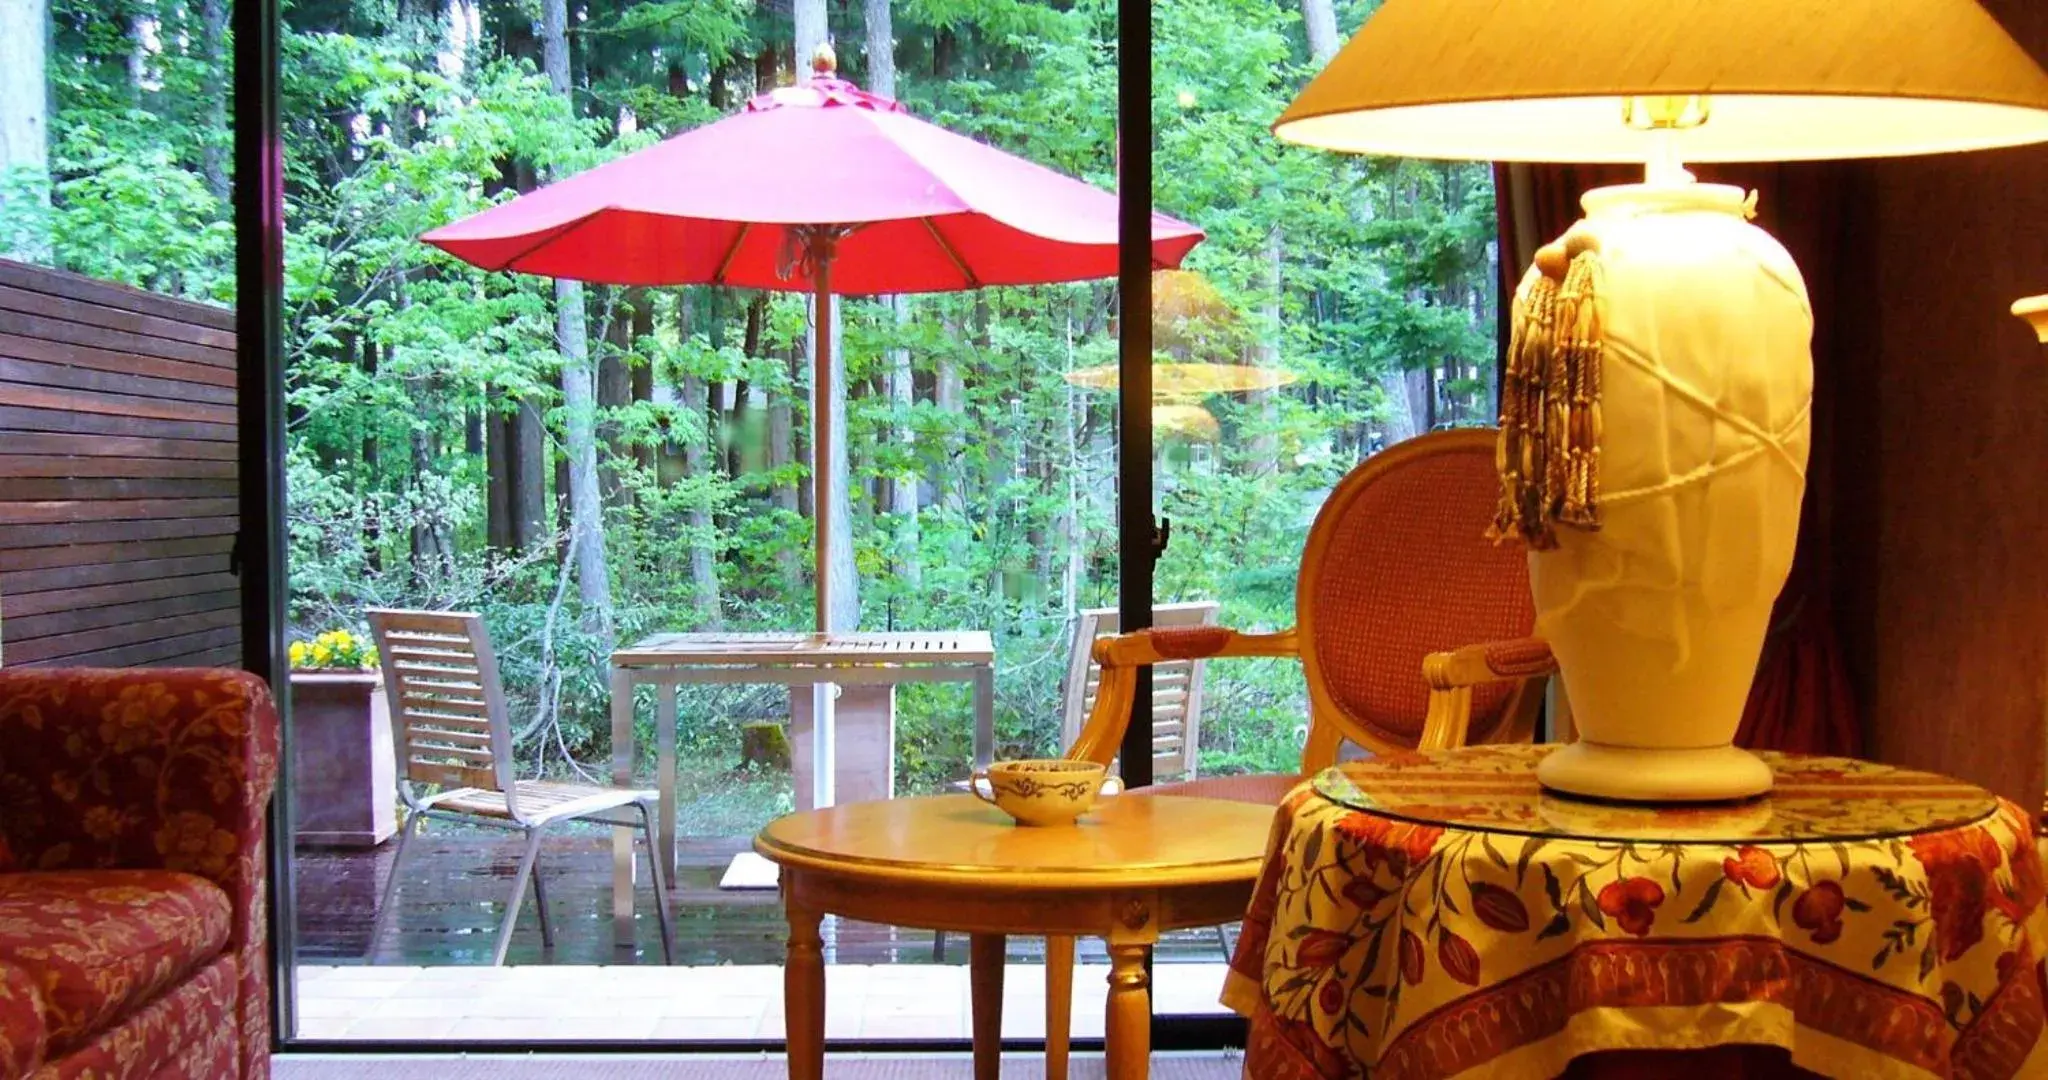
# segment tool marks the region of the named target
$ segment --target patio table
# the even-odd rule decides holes
[[[656,686],[659,817],[657,848],[674,881],[677,795],[678,689],[682,684],[888,685],[910,682],[965,681],[974,685],[973,767],[984,768],[993,752],[993,640],[986,631],[854,632],[825,635],[802,632],[712,632],[655,634],[611,654],[611,681],[614,782],[630,785],[634,750],[634,690],[640,685]],[[614,914],[622,940],[630,940],[632,913],[632,830],[614,830]],[[816,724],[812,760],[814,806],[832,805],[835,764],[831,724]]]

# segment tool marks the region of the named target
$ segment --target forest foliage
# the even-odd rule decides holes
[[[549,280],[474,270],[416,241],[426,230],[738,109],[751,94],[794,79],[797,15],[821,11],[849,79],[886,75],[914,114],[1109,189],[1116,184],[1116,2],[1109,0],[290,0],[282,44],[288,224],[284,346],[288,387],[291,616],[300,634],[363,626],[366,605],[481,610],[503,659],[528,766],[565,771],[609,753],[605,656],[613,643],[658,630],[808,628],[811,618],[806,304],[798,296],[713,289],[581,289],[580,310]],[[1201,310],[1162,310],[1154,321],[1162,358],[1278,367],[1293,381],[1271,393],[1208,397],[1218,436],[1159,431],[1157,511],[1174,525],[1158,575],[1159,600],[1217,599],[1229,625],[1269,629],[1292,623],[1294,575],[1308,523],[1334,480],[1372,450],[1420,430],[1489,419],[1496,309],[1493,184],[1485,167],[1346,158],[1282,145],[1267,126],[1318,65],[1317,19],[1354,29],[1371,3],[1322,0],[1158,0],[1154,4],[1155,205],[1208,232],[1186,264],[1203,282]],[[1003,752],[1053,751],[1074,611],[1115,604],[1114,395],[1069,384],[1063,374],[1116,362],[1114,281],[844,303],[853,548],[862,628],[991,630],[998,639],[998,728]],[[47,160],[0,162],[0,250],[169,294],[233,303],[225,0],[49,0]],[[1204,730],[1204,769],[1280,768],[1293,761],[1304,705],[1299,673],[1281,664],[1213,667]],[[899,768],[913,787],[964,774],[969,755],[964,689],[916,685],[899,695]],[[780,693],[720,689],[686,702],[685,747],[707,770],[736,762],[738,721],[776,714]],[[599,597],[569,549],[577,462],[595,464]],[[869,29],[886,16],[894,48],[878,73]]]

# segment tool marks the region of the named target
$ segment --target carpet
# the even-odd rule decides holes
[[[639,1056],[625,1055],[591,1057],[487,1055],[443,1056],[336,1055],[306,1056],[281,1055],[273,1060],[274,1080],[786,1080],[785,1064],[778,1055]],[[827,1059],[826,1080],[971,1080],[972,1064],[965,1054],[907,1056],[834,1055]],[[1154,1055],[1151,1072],[1153,1080],[1241,1080],[1241,1054],[1161,1054]],[[1035,1055],[1005,1055],[1001,1072],[1005,1080],[1043,1080],[1043,1060]],[[1101,1080],[1105,1072],[1099,1055],[1082,1054],[1071,1063],[1070,1080]]]

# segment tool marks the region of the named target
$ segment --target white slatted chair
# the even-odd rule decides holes
[[[367,613],[379,657],[393,723],[398,776],[404,814],[390,876],[370,940],[373,957],[394,917],[404,858],[415,824],[431,817],[523,831],[527,841],[495,943],[493,965],[503,965],[529,879],[532,883],[544,945],[554,944],[543,879],[536,867],[540,841],[548,826],[574,819],[638,828],[646,838],[665,962],[673,962],[673,941],[662,861],[654,856],[656,791],[515,779],[509,718],[493,650],[480,617],[476,614],[372,609]]]
[[[1169,661],[1153,666],[1153,773],[1155,781],[1171,778],[1191,780],[1196,778],[1205,660]],[[1102,669],[1091,657],[1095,640],[1119,633],[1120,619],[1117,608],[1080,610],[1063,689],[1064,704],[1061,746],[1073,746],[1095,704]],[[1156,605],[1153,610],[1153,626],[1160,628],[1216,625],[1220,606],[1213,600]]]

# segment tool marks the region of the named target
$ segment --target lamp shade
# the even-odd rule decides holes
[[[1273,126],[1280,138],[1321,148],[1420,158],[1547,162],[1645,162],[1658,135],[1671,134],[1670,151],[1685,161],[1784,161],[1950,152],[2048,141],[2048,74],[1973,0],[1387,0]],[[1692,113],[1662,133],[1624,116],[1628,101],[1689,102]]]

